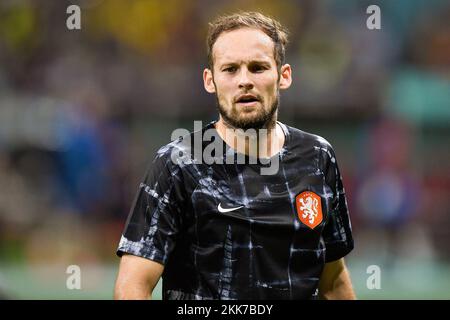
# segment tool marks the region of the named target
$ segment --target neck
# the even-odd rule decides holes
[[[265,128],[243,130],[239,128],[235,128],[230,125],[221,117],[218,122],[215,123],[215,127],[220,137],[233,149],[237,152],[242,153],[257,158],[269,158],[271,157],[280,151],[284,143],[285,135],[279,124],[277,126],[277,119],[275,115]]]

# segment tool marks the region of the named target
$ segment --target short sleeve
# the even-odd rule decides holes
[[[323,232],[323,237],[326,248],[326,262],[329,262],[337,260],[348,254],[354,247],[351,224],[347,202],[341,174],[338,165],[334,150],[331,146],[328,146],[324,155],[325,161],[325,174],[326,184],[333,190],[333,197],[331,201],[331,205]]]
[[[176,240],[183,223],[182,210],[184,200],[183,183],[180,167],[172,163],[170,155],[166,152],[159,152],[156,157],[147,170],[143,180],[140,184],[138,191],[128,217],[117,251],[117,255],[121,256],[125,253],[143,257],[160,263],[165,264],[169,257],[175,246]]]

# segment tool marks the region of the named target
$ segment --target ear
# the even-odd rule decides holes
[[[291,86],[292,80],[292,70],[290,65],[289,64],[285,64],[281,67],[280,74],[280,89],[287,89]]]
[[[216,92],[215,87],[213,80],[213,75],[211,70],[207,68],[205,68],[203,72],[203,76],[204,86],[205,90],[209,93],[214,93]]]

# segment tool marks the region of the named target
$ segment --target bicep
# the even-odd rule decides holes
[[[334,151],[329,145],[328,152],[324,154],[326,165],[326,184],[331,190],[333,195],[327,204],[326,221],[322,234],[326,249],[326,253],[325,258],[327,263],[337,260],[345,256],[352,250],[354,246],[351,223],[345,191],[339,168]],[[340,267],[344,266],[342,261],[329,266]]]
[[[325,265],[319,281],[319,292],[323,295],[333,290],[337,280],[346,270],[344,261],[344,257],[335,261],[325,263]]]
[[[121,259],[115,289],[115,299],[143,299],[147,297],[150,297],[153,290],[160,278],[165,267],[161,264],[148,259],[133,255],[124,254]]]
[[[319,283],[319,297],[322,299],[339,299],[352,300],[356,298],[351,282],[349,273],[345,265],[344,259],[342,258],[332,262],[326,263]]]

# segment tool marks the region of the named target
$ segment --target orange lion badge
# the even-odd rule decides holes
[[[298,216],[301,222],[306,225],[310,228],[313,229],[322,222],[323,219],[321,203],[321,199],[318,195],[313,192],[309,191],[304,191],[296,196],[295,200],[296,202],[296,207]]]

